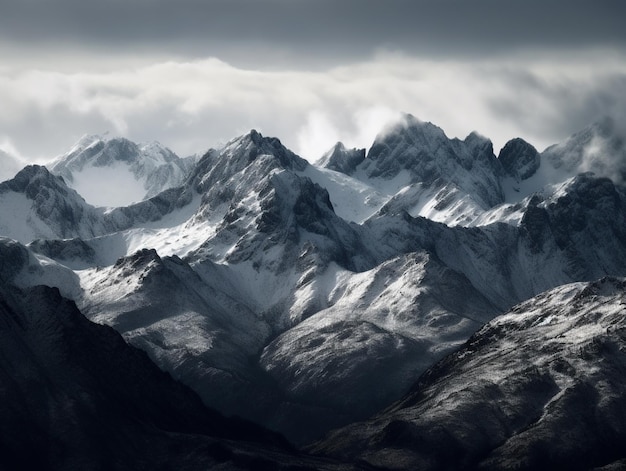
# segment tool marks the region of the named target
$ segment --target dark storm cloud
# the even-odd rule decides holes
[[[552,48],[572,48],[595,46],[626,46],[626,35],[623,20],[626,9],[622,0],[542,0],[510,1],[496,0],[331,0],[185,0],[181,1],[151,0],[87,2],[83,0],[12,0],[3,3],[0,18],[0,36],[6,41],[41,47],[95,48],[120,51],[154,51],[191,57],[215,55],[227,60],[233,58],[262,63],[262,58],[251,56],[258,51],[281,51],[290,61],[300,55],[301,61],[365,57],[380,48],[420,54],[476,54],[497,53],[512,49]]]

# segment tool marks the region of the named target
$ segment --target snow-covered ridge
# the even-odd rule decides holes
[[[626,150],[616,124],[610,118],[594,124],[565,141],[540,153],[530,144],[518,138],[508,141],[496,159],[490,141],[476,133],[470,134],[465,140],[449,139],[441,129],[431,123],[421,121],[407,114],[400,122],[382,131],[364,156],[356,149],[348,150],[339,143],[320,159],[323,169],[313,166],[308,175],[326,187],[331,195],[331,200],[343,217],[360,223],[380,209],[389,212],[405,211],[415,217],[420,216],[452,226],[479,226],[500,221],[516,225],[521,217],[513,215],[526,199],[536,193],[548,199],[557,186],[583,172],[592,171],[599,176],[609,177],[617,184],[623,183],[622,162],[626,161]],[[333,171],[341,172],[344,178],[334,176]]]

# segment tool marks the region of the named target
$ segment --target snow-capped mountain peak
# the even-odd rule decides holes
[[[360,149],[354,148],[348,150],[342,142],[338,142],[321,157],[316,163],[317,166],[343,173],[350,176],[356,169],[359,164],[365,159],[366,151],[365,149]]]
[[[30,165],[21,170],[13,179],[0,184],[0,234],[27,243],[37,238],[47,238],[52,239],[78,237],[92,237],[98,232],[104,231],[99,211],[87,204],[77,192],[67,186],[63,178],[52,174],[44,166]]]
[[[429,122],[424,122],[407,113],[403,119],[377,136],[373,144],[367,153],[365,166],[370,170],[368,173],[370,177],[393,177],[400,169],[412,169],[419,160],[421,156],[434,157],[443,142],[448,141],[447,137],[442,129]],[[419,177],[427,177],[427,175],[419,175]]]
[[[484,211],[505,201],[501,186],[502,166],[494,155],[491,141],[474,131],[463,140],[448,138],[442,129],[429,122],[424,122],[411,115],[405,115],[402,120],[387,128],[378,135],[363,161],[352,175],[388,196],[385,212],[403,210],[414,216],[422,216],[451,225],[467,225]]]
[[[599,176],[608,177],[619,183],[626,181],[626,130],[620,128],[619,123],[613,118],[607,116],[580,131],[575,133],[563,142],[549,147],[542,154],[542,158],[549,162],[554,168],[574,174],[584,172],[592,172]]]
[[[516,138],[507,142],[500,152],[498,158],[501,163],[506,174],[519,182],[527,179],[533,176],[540,166],[540,156],[535,147],[520,138]]]
[[[496,178],[500,174],[500,169],[490,141],[476,132],[471,133],[465,140],[449,139],[441,128],[429,122],[421,121],[408,113],[403,120],[378,135],[366,156],[366,166],[370,177],[392,177],[403,169],[409,171],[413,182],[417,181],[428,184],[435,180],[444,176],[447,170],[454,177],[458,166],[468,171],[474,169],[479,163]]]
[[[284,146],[278,138],[274,137],[265,137],[253,128],[250,132],[227,143],[221,151],[222,155],[235,160],[241,165],[247,160],[248,163],[263,155],[270,155],[275,157],[285,169],[302,170],[309,164],[305,160],[295,154]]]

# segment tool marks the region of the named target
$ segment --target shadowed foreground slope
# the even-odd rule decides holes
[[[313,450],[347,459],[360,458],[383,469],[428,470],[461,469],[588,469],[614,464],[619,468],[626,456],[626,383],[626,280],[605,278],[595,283],[566,285],[549,291],[519,305],[507,314],[497,318],[471,337],[463,349],[447,357],[425,373],[406,397],[370,421],[352,425],[331,434],[323,441],[313,446]]]

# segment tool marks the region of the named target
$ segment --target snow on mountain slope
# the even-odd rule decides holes
[[[189,265],[176,256],[162,258],[153,250],[144,249],[128,257],[119,259],[113,267],[78,272],[84,287],[89,287],[79,304],[87,317],[94,321],[112,326],[132,344],[143,349],[163,368],[172,373],[174,377],[193,387],[207,403],[229,414],[251,415],[244,407],[253,398],[271,397],[255,380],[259,373],[251,360],[265,343],[271,332],[269,326],[238,300],[236,286],[228,285],[218,278],[213,284],[202,281]]]
[[[98,265],[111,265],[119,258],[148,245],[161,248],[165,254],[184,254],[200,245],[205,239],[201,232],[208,230],[208,226],[217,223],[209,216],[206,221],[194,222],[190,220],[200,206],[200,196],[187,187],[183,186],[165,191],[150,199],[130,206],[110,209],[95,208],[87,203],[73,190],[67,187],[63,179],[53,175],[43,166],[27,166],[13,179],[0,184],[0,236],[5,236],[26,243],[39,239],[61,239],[80,238],[97,252],[87,264],[94,262]],[[80,266],[81,260],[75,260]]]
[[[551,200],[533,199],[521,212],[519,226],[496,224],[481,228],[452,228],[424,219],[383,211],[360,228],[342,225],[319,188],[304,176],[315,173],[306,168],[294,172],[283,167],[276,155],[256,151],[252,136],[246,136],[234,148],[246,150],[242,153],[212,153],[205,158],[206,169],[190,180],[208,189],[196,205],[183,206],[184,216],[171,213],[172,219],[194,225],[213,217],[216,222],[206,234],[207,239],[186,258],[205,284],[230,294],[266,326],[267,336],[254,345],[265,349],[260,364],[274,379],[240,361],[218,368],[224,351],[241,350],[255,363],[253,352],[231,341],[219,348],[214,344],[215,326],[207,325],[202,317],[168,308],[168,316],[145,328],[126,331],[127,337],[150,352],[158,362],[187,382],[202,391],[198,378],[210,378],[211,384],[231,384],[205,371],[215,369],[261,384],[276,383],[278,387],[254,389],[257,401],[263,400],[265,416],[257,419],[290,434],[291,438],[302,442],[334,426],[362,416],[400,395],[412,376],[458,344],[496,312],[491,303],[502,308],[564,282],[621,271],[624,265],[623,204],[613,183],[584,175],[554,190]],[[111,288],[100,302],[95,293],[110,280],[121,277],[110,271],[84,272],[83,285],[93,287],[83,303],[87,312],[111,312],[107,322],[122,330],[115,313],[142,312],[139,305],[158,316],[167,301],[152,303],[150,292],[138,281],[145,272],[131,263],[121,291]],[[397,257],[427,249],[439,259],[428,266],[441,277],[429,286],[451,286],[451,294],[432,295],[432,288],[425,292],[424,275],[410,269],[412,255]],[[375,253],[362,252],[361,266],[375,267],[372,271],[355,275],[354,254],[359,253],[355,246],[343,253],[334,248],[346,245],[345,236],[361,238],[360,246],[376,247]],[[367,365],[379,364],[380,376],[389,373],[388,387],[371,394],[368,375],[364,375],[357,358]],[[207,397],[229,410],[244,411],[251,398],[243,394],[227,406],[208,392]],[[468,281],[462,299],[470,300],[468,306],[451,308],[442,302],[452,302],[463,279]],[[303,415],[311,426],[304,434],[297,425]],[[176,327],[182,320],[191,326],[183,336]],[[136,232],[138,246],[153,239],[139,237],[146,232]],[[385,276],[389,287],[371,285]],[[337,391],[336,396],[315,393],[325,389]],[[468,310],[476,310],[475,321],[466,318]],[[278,402],[267,399],[272,395],[287,395]],[[280,335],[269,346],[270,333]],[[225,157],[233,170],[225,173]],[[189,282],[164,282],[164,287]],[[345,397],[360,398],[346,405]],[[338,228],[347,231],[337,239]]]
[[[415,376],[462,343],[478,328],[499,312],[475,290],[467,279],[446,267],[429,254],[422,252],[399,257],[384,263],[371,270],[357,274],[343,270],[335,273],[330,283],[332,289],[326,294],[329,307],[318,312],[276,338],[262,352],[261,365],[285,391],[290,401],[316,408],[315,416],[309,419],[307,430],[290,430],[286,433],[302,442],[307,442],[329,428],[367,417],[401,395],[414,380]]]
[[[496,159],[490,142],[474,132],[463,141],[447,138],[441,129],[429,123],[422,122],[410,115],[405,115],[404,119],[378,136],[364,159],[353,159],[354,165],[338,164],[331,168],[357,179],[382,194],[390,211],[404,210],[413,216],[421,216],[450,225],[481,225],[497,222],[501,216],[504,222],[515,223],[519,219],[507,217],[514,206],[536,193],[548,196],[553,187],[581,173],[590,171],[601,177],[607,177],[621,185],[626,179],[626,151],[624,134],[614,120],[606,118],[573,135],[564,142],[550,147],[540,154],[533,146],[520,139],[510,140]],[[348,160],[348,151],[338,146],[329,152],[321,161],[328,166],[332,156],[340,163]]]
[[[202,274],[202,260],[228,264],[246,278],[246,288],[256,300],[258,309],[275,313],[278,322],[292,323],[306,314],[304,310],[294,318],[286,317],[293,292],[327,269],[330,263],[334,262],[345,268],[358,270],[373,263],[369,251],[361,244],[358,226],[349,224],[335,214],[328,192],[305,176],[308,164],[283,147],[277,139],[265,138],[254,131],[231,142],[221,151],[205,157],[198,166],[206,165],[206,169],[197,172],[195,188],[206,189],[202,197],[202,206],[193,219],[199,221],[209,217],[216,211],[223,215],[223,220],[200,248],[188,256],[192,266]],[[269,305],[262,302],[269,294],[271,298]],[[282,285],[284,289],[276,290],[277,285]]]
[[[501,163],[504,171],[504,176],[502,180],[502,186],[506,203],[515,204],[533,194],[548,191],[547,187],[551,184],[559,183],[575,175],[570,173],[555,169],[548,160],[542,159],[540,154],[533,146],[522,139],[516,138],[507,142],[498,155],[498,159]]]
[[[196,220],[195,216],[201,207],[201,196],[188,187],[183,186],[168,190],[152,198],[130,206],[110,209],[104,212],[104,221],[115,230],[85,241],[95,253],[95,263],[90,266],[111,266],[121,257],[127,256],[145,248],[153,248],[165,256],[176,255],[181,257],[198,248],[215,229],[221,220],[221,214],[212,214],[201,220]]]
[[[611,118],[605,118],[570,136],[563,142],[549,147],[540,154],[531,145],[520,139],[513,139],[506,144],[498,157],[503,166],[505,173],[502,183],[506,203],[486,211],[479,215],[470,225],[484,225],[499,221],[514,224],[519,224],[520,205],[525,206],[532,196],[537,194],[544,199],[554,198],[562,184],[582,173],[590,172],[599,177],[609,178],[617,185],[623,185],[626,180],[626,159],[625,134],[616,121]]]
[[[325,154],[316,162],[316,166],[328,169],[350,175],[356,170],[357,166],[364,161],[366,154],[365,149],[347,149],[343,143],[339,142]]]
[[[536,149],[520,139],[513,139],[503,148],[499,156],[502,160],[507,174],[502,181],[502,185],[505,196],[505,204],[488,211],[471,224],[476,225],[484,224],[484,220],[491,220],[498,212],[503,212],[502,208],[510,208],[537,194],[549,198],[560,184],[573,178],[581,172],[563,165],[555,165],[553,160],[546,155],[547,151],[541,154],[536,153]]]
[[[484,273],[490,273],[496,266],[500,275],[498,279],[508,279],[515,295],[508,297],[520,301],[556,286],[574,281],[589,281],[607,275],[623,276],[626,259],[626,199],[622,191],[609,180],[582,174],[556,187],[552,194],[546,198],[536,195],[529,199],[515,232],[515,239],[508,239],[504,234],[511,234],[509,230],[496,225],[486,226],[482,229],[491,235],[492,242],[497,258],[485,252],[477,253],[478,259],[491,260],[491,270],[483,266]],[[442,257],[452,266],[466,274],[477,286],[477,280],[483,279],[486,288],[494,282],[476,272],[471,274],[466,271],[477,266],[476,259],[463,262],[466,268],[461,268],[448,258]]]
[[[398,183],[393,191],[394,196],[390,203],[395,207],[400,206],[414,216],[424,216],[449,224],[464,224],[472,220],[478,211],[485,210],[503,202],[503,197],[500,179],[503,172],[501,165],[493,153],[493,146],[489,140],[475,133],[470,134],[464,141],[449,139],[441,129],[431,123],[423,122],[410,115],[405,115],[401,121],[378,136],[364,159],[353,174],[357,178],[375,187],[387,184],[395,179]]]
[[[131,470],[160,469],[204,470],[209,469],[355,469],[349,466],[295,454],[282,437],[243,420],[226,418],[204,406],[197,395],[157,368],[143,352],[127,345],[113,329],[89,322],[70,300],[62,298],[57,290],[42,286],[21,290],[2,283],[0,287],[0,430],[0,468],[5,469],[52,469],[56,470],[97,469]]]
[[[382,177],[389,178],[394,176],[404,169],[409,171],[412,180],[429,184],[443,177],[462,187],[471,187],[472,191],[485,205],[490,206],[502,201],[497,180],[499,169],[498,163],[489,140],[475,133],[470,134],[463,142],[457,139],[448,139],[443,130],[430,123],[421,121],[411,115],[405,115],[404,120],[377,137],[360,169],[371,178]]]
[[[302,170],[307,163],[285,149],[278,140],[267,139],[253,132],[226,146],[221,152],[207,154],[186,184],[134,205],[102,212],[102,221],[114,229],[92,238],[32,242],[33,249],[76,269],[85,295],[74,297],[89,318],[115,327],[132,343],[144,349],[164,368],[199,392],[205,401],[227,412],[253,417],[261,422],[270,420],[281,397],[271,379],[256,363],[256,355],[281,325],[295,323],[306,311],[288,310],[295,291],[306,285],[334,259],[353,266],[361,256],[356,233],[332,212],[327,193],[307,179],[296,175],[290,168]],[[194,270],[175,255],[189,253]],[[283,298],[267,287],[283,285]],[[172,257],[160,257],[155,250],[139,250],[145,247],[155,248]],[[356,244],[349,256],[344,254],[348,243]]]
[[[608,179],[596,178],[590,175],[580,175],[555,188],[551,198],[543,199],[537,195],[528,200],[525,207],[519,207],[519,225],[495,223],[479,227],[450,227],[422,218],[413,218],[405,212],[379,214],[365,222],[363,232],[367,245],[377,244],[377,252],[383,260],[401,253],[408,253],[425,249],[436,255],[444,264],[467,277],[475,288],[500,309],[507,309],[514,304],[555,286],[575,281],[589,281],[607,275],[626,276],[626,198],[622,190]]]
[[[463,348],[447,357],[425,373],[402,400],[366,423],[355,424],[335,432],[312,448],[316,451],[353,459],[358,458],[382,469],[415,469],[432,470],[455,469],[591,469],[626,458],[623,446],[626,435],[626,408],[622,405],[625,392],[623,377],[626,367],[626,283],[623,279],[605,278],[597,282],[562,286],[516,306],[511,312],[492,321],[470,338]]]
[[[179,185],[183,182],[195,162],[191,159],[181,159],[170,150],[155,142],[139,145],[123,138],[111,138],[107,136],[84,136],[70,151],[51,164],[51,172],[64,178],[68,185],[77,191],[92,205],[114,207],[125,206],[152,197],[165,190]],[[115,191],[111,191],[112,182],[115,186]]]
[[[38,285],[43,285],[58,288],[62,295],[75,299],[81,297],[82,291],[79,279],[75,272],[53,260],[32,250],[16,241],[0,236],[0,281],[4,284],[11,284],[22,288],[26,288]]]
[[[141,251],[104,268],[81,267],[80,275],[85,294],[79,301],[81,308],[91,319],[113,326],[131,342],[144,349],[164,368],[199,392],[204,400],[226,412],[238,414],[281,427],[287,422],[290,428],[305,413],[311,413],[311,406],[290,402],[268,374],[258,366],[258,354],[271,338],[327,305],[328,292],[335,286],[324,281],[338,270],[356,270],[373,264],[374,259],[360,242],[358,228],[347,223],[334,213],[327,192],[303,175],[308,164],[284,148],[278,140],[264,137],[254,131],[204,156],[185,185],[150,200],[125,208],[116,208],[105,215],[123,227],[126,220],[135,221],[135,227],[86,241],[96,262],[142,245],[180,253],[202,240],[201,246],[187,254],[184,262],[178,257],[161,257],[154,251]],[[151,222],[144,215],[143,206],[160,207],[154,203],[159,197],[165,200],[164,211]],[[45,248],[63,255],[68,249]]]
[[[334,170],[310,165],[299,174],[306,177],[328,191],[334,212],[344,220],[360,224],[371,216],[383,206],[392,196],[366,183]]]
[[[465,193],[454,185],[445,185],[439,189],[420,183],[416,183],[399,190],[385,205],[384,210],[392,212],[407,211],[410,215],[423,217],[452,226],[459,225],[470,225],[485,212],[484,208],[476,202],[474,198]]]
[[[102,212],[88,205],[77,193],[66,186],[62,178],[51,175],[45,167],[33,165],[26,167],[11,180],[0,183],[0,235],[8,237],[27,243],[38,238],[52,239],[78,237],[88,238],[110,230],[102,219]]]

